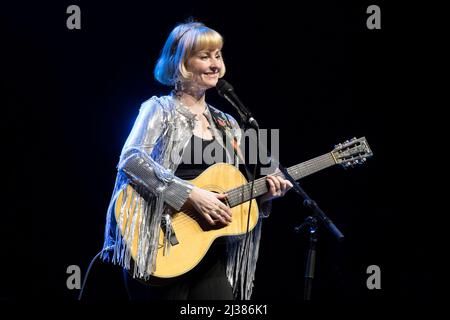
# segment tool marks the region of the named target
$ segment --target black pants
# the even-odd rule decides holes
[[[173,283],[162,286],[151,286],[135,279],[124,268],[124,280],[130,300],[232,300],[233,296],[232,289],[226,277],[226,261],[225,244],[216,244],[214,243],[201,262],[192,270]]]

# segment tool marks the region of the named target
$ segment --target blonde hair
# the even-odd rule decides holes
[[[193,74],[186,69],[187,60],[199,51],[204,50],[222,49],[223,43],[223,38],[219,33],[199,22],[187,22],[176,26],[172,31],[167,39],[160,56],[155,66],[154,73],[156,80],[165,85],[171,86],[175,86],[177,81],[190,80]],[[225,64],[220,71],[219,77],[223,77],[225,73]]]

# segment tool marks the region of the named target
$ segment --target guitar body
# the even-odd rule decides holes
[[[172,215],[172,225],[178,244],[171,246],[169,253],[164,254],[163,245],[164,233],[160,227],[160,236],[156,261],[156,269],[152,276],[161,280],[178,277],[192,269],[201,261],[215,239],[219,237],[245,234],[247,230],[247,223],[250,200],[231,208],[233,221],[227,226],[218,228],[210,227],[199,214],[195,212],[193,208],[186,207]],[[200,188],[219,193],[224,193],[229,190],[243,185],[247,183],[246,179],[236,167],[225,163],[217,163],[208,168],[195,179],[190,182]],[[134,230],[131,231],[133,215],[137,215],[136,221],[140,221],[143,208],[135,208],[136,204],[131,202],[133,189],[129,184],[119,195],[115,204],[115,213],[116,221],[119,221],[121,209],[124,213],[120,223],[118,222],[122,236],[126,239],[135,239],[126,243],[131,250],[131,256],[135,261],[138,246],[139,232],[138,223],[135,223]],[[257,223],[259,214],[256,200],[253,199],[250,213],[249,230],[253,229]],[[125,204],[123,201],[125,191],[127,194]],[[130,232],[135,233],[132,238]]]

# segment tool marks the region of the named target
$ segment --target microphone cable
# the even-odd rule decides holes
[[[103,249],[95,255],[93,259],[91,261],[86,272],[80,292],[77,299],[79,301],[81,301],[83,293],[88,277],[90,271],[94,263],[103,252],[111,249],[115,246],[108,246],[108,247]]]

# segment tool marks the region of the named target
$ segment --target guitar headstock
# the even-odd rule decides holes
[[[356,165],[364,163],[369,156],[370,158],[373,154],[364,136],[360,138],[355,138],[346,141],[335,146],[334,150],[331,153],[336,163],[336,164],[340,164],[345,167],[352,167]]]

